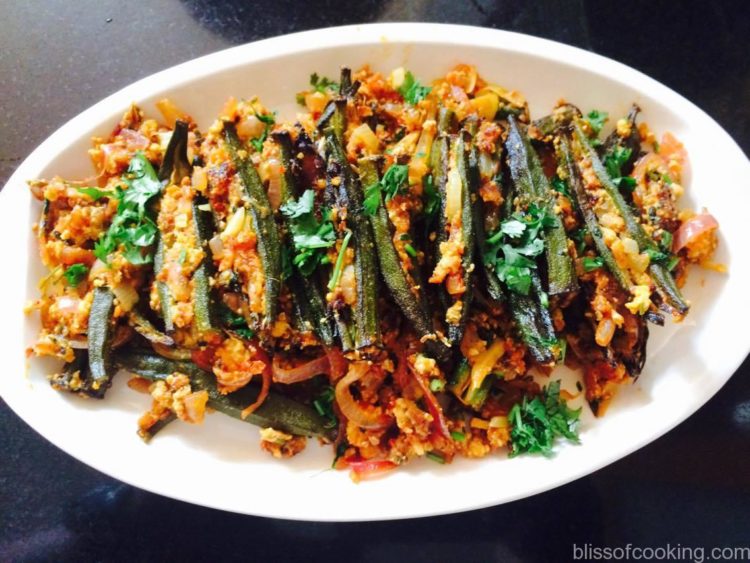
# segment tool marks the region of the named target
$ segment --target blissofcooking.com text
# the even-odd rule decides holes
[[[666,544],[657,546],[641,546],[630,544],[619,546],[606,546],[594,545],[589,543],[579,544],[574,543],[572,547],[572,560],[577,561],[675,561],[701,563],[712,561],[750,561],[750,546],[701,547]]]

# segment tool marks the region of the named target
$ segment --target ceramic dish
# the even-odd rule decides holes
[[[653,441],[697,410],[726,382],[747,355],[750,339],[737,328],[737,316],[750,310],[750,264],[742,258],[750,193],[743,184],[750,176],[750,163],[728,134],[696,106],[659,83],[626,66],[582,50],[525,35],[468,27],[426,24],[384,24],[317,30],[248,44],[200,58],[150,76],[101,101],[59,129],[24,161],[0,194],[0,236],[4,242],[4,278],[0,301],[0,355],[4,362],[0,393],[9,406],[40,434],[71,455],[101,471],[140,488],[193,503],[247,514],[306,520],[376,520],[434,515],[494,505],[545,491],[596,470]],[[306,88],[311,71],[334,77],[342,64],[357,68],[365,63],[384,72],[403,65],[419,77],[438,77],[460,62],[475,65],[485,79],[525,93],[535,118],[550,110],[561,96],[585,109],[599,108],[619,117],[635,101],[643,110],[643,118],[657,132],[671,131],[686,145],[690,163],[684,180],[688,193],[681,205],[708,209],[721,223],[718,261],[729,265],[729,276],[695,269],[684,292],[693,302],[691,313],[683,324],[652,329],[647,365],[637,383],[621,391],[602,420],[583,409],[580,445],[560,445],[553,459],[532,456],[510,459],[502,454],[476,461],[458,459],[448,467],[425,460],[409,464],[380,479],[353,485],[345,471],[330,471],[331,451],[311,444],[302,455],[281,462],[258,449],[258,431],[229,417],[209,416],[203,426],[173,425],[147,446],[135,434],[137,417],[148,408],[149,398],[128,389],[125,377],[119,377],[104,401],[87,401],[52,391],[44,377],[53,367],[39,360],[27,360],[24,351],[33,341],[39,324],[22,313],[23,303],[37,296],[36,281],[43,274],[31,228],[41,209],[26,187],[25,180],[57,174],[70,179],[88,176],[92,170],[85,155],[92,136],[107,134],[132,101],[154,115],[154,102],[167,95],[193,116],[202,129],[208,126],[226,98],[256,95],[284,118],[295,115],[295,93]],[[576,375],[561,368],[560,374],[570,387]]]

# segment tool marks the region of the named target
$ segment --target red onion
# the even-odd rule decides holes
[[[695,240],[706,232],[720,227],[717,221],[713,216],[708,213],[704,212],[684,222],[674,234],[673,243],[673,251],[677,252]]]
[[[335,391],[335,395],[336,401],[343,415],[350,421],[362,428],[374,430],[386,428],[390,424],[391,420],[381,409],[370,405],[362,405],[357,402],[352,395],[349,387],[368,373],[369,366],[366,362],[352,364],[348,373],[336,384]]]
[[[283,368],[279,363],[279,355],[273,357],[272,365],[273,381],[285,384],[292,384],[311,379],[317,375],[322,374],[330,375],[331,369],[328,356],[325,355],[292,368]]]

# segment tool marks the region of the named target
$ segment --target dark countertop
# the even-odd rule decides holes
[[[598,472],[549,492],[502,506],[456,515],[390,523],[324,524],[290,522],[228,514],[167,499],[122,484],[74,460],[34,433],[0,401],[0,561],[160,560],[165,559],[293,559],[375,561],[396,557],[410,561],[461,560],[565,561],[574,558],[573,544],[706,547],[750,546],[750,470],[750,364],[747,360],[727,385],[694,416],[656,442]],[[562,41],[606,55],[637,68],[678,91],[708,112],[734,137],[746,153],[750,152],[750,22],[745,1],[683,3],[564,1],[417,0],[412,2],[365,0],[344,3],[331,0],[220,1],[166,0],[143,2],[45,0],[4,4],[4,29],[0,37],[3,118],[0,139],[0,186],[32,149],[60,125],[106,95],[152,72],[232,45],[289,32],[334,25],[380,21],[440,21],[510,29]]]

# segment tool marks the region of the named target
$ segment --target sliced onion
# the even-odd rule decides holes
[[[390,423],[392,419],[383,413],[381,409],[370,405],[361,405],[353,397],[349,388],[354,383],[361,379],[369,371],[369,365],[365,362],[359,362],[351,365],[348,373],[336,384],[335,391],[335,395],[336,401],[343,415],[350,421],[362,428],[373,430],[386,428]]]
[[[362,478],[373,477],[393,469],[398,466],[394,462],[387,460],[361,460],[353,459],[351,460],[346,460],[347,466],[351,469],[353,480],[357,481]]]
[[[433,419],[435,431],[445,437],[450,439],[450,431],[444,416],[442,409],[424,377],[413,369],[410,363],[407,364],[423,394],[425,402]]]
[[[239,137],[244,140],[251,138],[259,138],[262,134],[265,128],[265,124],[258,119],[254,114],[243,117],[237,125],[237,132]]]
[[[67,295],[62,295],[55,303],[58,311],[61,313],[75,313],[78,309],[80,303],[80,299]]]
[[[291,384],[307,380],[321,374],[330,375],[331,369],[328,356],[325,355],[292,368],[285,368],[280,365],[278,355],[273,357],[272,366],[273,381],[278,383]]]
[[[673,245],[673,251],[677,252],[691,243],[706,232],[718,228],[720,223],[709,213],[704,212],[684,222],[674,234]]]
[[[269,393],[271,383],[272,375],[271,361],[265,351],[256,346],[256,354],[255,359],[265,363],[265,369],[261,372],[262,380],[262,385],[260,393],[256,401],[241,411],[240,415],[243,420],[252,413],[264,403]]]
[[[647,173],[653,168],[665,165],[664,159],[659,155],[655,153],[647,153],[638,160],[633,170],[632,175],[637,181],[640,184],[644,186]]]
[[[139,132],[132,129],[125,128],[121,130],[119,134],[126,143],[129,150],[144,149],[148,147],[150,143],[146,137]]]
[[[223,253],[224,248],[222,239],[218,234],[210,239],[208,244],[212,254],[213,258],[220,258]]]
[[[336,382],[346,374],[348,369],[348,362],[341,351],[338,347],[333,346],[325,349],[329,363],[330,373],[329,375],[332,382]]]
[[[127,312],[131,311],[139,299],[139,295],[133,286],[124,284],[113,286],[112,291],[117,299],[119,304],[123,311]]]

